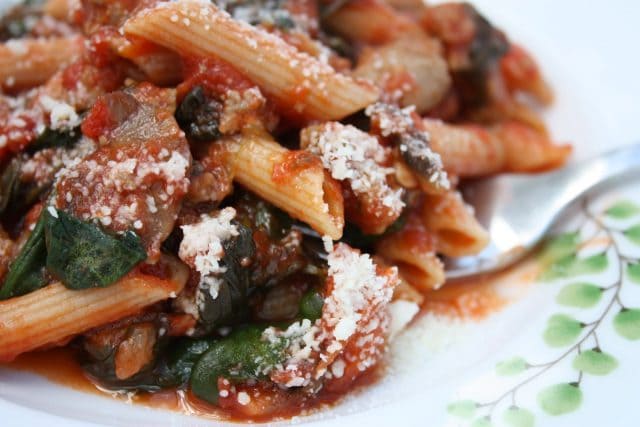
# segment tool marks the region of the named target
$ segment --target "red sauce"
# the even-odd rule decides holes
[[[116,124],[111,118],[110,110],[105,99],[99,98],[95,103],[81,125],[81,129],[83,134],[88,137],[96,140],[101,136],[107,133],[107,131],[113,128]]]
[[[515,299],[522,295],[540,274],[541,266],[535,259],[529,259],[515,266],[500,272],[472,278],[457,280],[450,280],[441,288],[425,295],[425,301],[422,308],[422,312],[439,314],[457,318],[478,320],[498,311]]]
[[[286,183],[293,177],[297,176],[307,169],[311,169],[322,170],[322,165],[319,158],[305,150],[291,150],[284,155],[282,161],[276,164],[275,165],[272,174],[273,181],[277,183]]]
[[[243,91],[255,86],[252,82],[231,65],[221,59],[196,57],[183,57],[184,81],[177,87],[178,95],[178,103],[194,86],[202,86],[208,94],[219,97],[221,97],[230,90]]]
[[[250,413],[246,407],[237,403],[237,399],[220,399],[220,407],[215,407],[201,401],[189,394],[174,389],[153,393],[139,393],[131,398],[134,403],[150,407],[171,410],[217,420],[261,422],[290,418],[297,415],[304,415],[324,409],[339,402],[346,393],[357,393],[377,382],[385,372],[385,365],[379,365],[359,376],[353,383],[342,386],[338,383],[333,392],[330,387],[323,388],[318,395],[312,398],[306,398],[285,391],[272,389],[268,386],[262,386],[260,390],[278,401],[277,405],[268,404],[273,408],[271,412],[260,414]],[[467,319],[481,319],[500,309],[516,296],[525,292],[539,274],[541,266],[535,259],[530,259],[508,270],[479,278],[449,282],[442,288],[426,295],[422,313],[433,313]],[[51,381],[80,391],[103,395],[84,373],[76,361],[74,351],[69,348],[57,348],[23,355],[5,366],[13,369],[35,373],[43,376]],[[505,288],[509,291],[510,297],[505,296]]]
[[[174,389],[170,389],[152,393],[139,393],[130,398],[133,403],[149,407],[180,412],[186,415],[193,415],[218,420],[225,420],[241,422],[263,422],[281,419],[289,419],[295,415],[307,414],[324,409],[339,402],[341,398],[345,395],[345,391],[331,392],[323,389],[316,397],[309,399],[294,398],[281,394],[282,403],[287,404],[278,405],[277,410],[266,415],[248,415],[243,405],[234,405],[230,400],[224,404],[224,408],[213,406],[202,401],[190,394]],[[14,361],[3,366],[13,369],[38,374],[55,383],[83,392],[105,396],[85,374],[76,359],[76,355],[73,349],[65,347],[23,354]],[[357,393],[377,382],[384,373],[384,369],[379,367],[363,373],[349,388],[349,394]],[[123,396],[121,400],[129,399]]]

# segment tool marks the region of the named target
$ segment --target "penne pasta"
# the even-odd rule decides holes
[[[445,169],[449,172],[464,178],[482,176],[502,172],[534,172],[551,169],[561,166],[566,161],[572,150],[570,145],[557,145],[550,141],[546,136],[527,126],[517,122],[506,122],[487,128],[476,125],[465,125],[461,126],[449,125],[437,120],[423,119],[423,126],[429,132],[431,148],[441,156]]]
[[[80,0],[47,0],[44,4],[42,9],[44,14],[45,14],[62,21],[66,21],[70,20],[70,16],[72,12],[80,7]]]
[[[439,288],[445,281],[444,266],[436,254],[436,245],[435,236],[424,227],[419,217],[412,214],[403,228],[399,231],[389,235],[380,240],[376,246],[377,254],[384,258],[389,264],[397,266],[401,277],[405,280],[414,288],[424,292]]]
[[[145,74],[147,78],[155,84],[163,86],[174,85],[181,80],[183,72],[182,62],[176,53],[168,49],[159,46],[142,39],[143,40],[136,40],[130,43],[125,43],[117,49],[119,55],[130,60],[140,68]]]
[[[233,161],[236,181],[292,216],[308,224],[321,235],[327,235],[336,240],[341,237],[344,224],[344,213],[343,200],[339,184],[325,171],[316,157],[303,151],[291,151],[279,145],[269,135],[253,133],[241,136]]]
[[[0,45],[0,88],[5,91],[15,92],[33,87],[44,83],[51,77],[63,66],[69,63],[82,52],[83,44],[83,39],[79,37],[71,37],[67,38],[31,39],[12,40]]]
[[[195,1],[186,1],[175,3],[164,3],[154,8],[143,11],[127,21],[123,27],[126,34],[142,37],[182,54],[209,57],[217,57],[228,62],[248,77],[284,106],[291,106],[289,113],[309,119],[339,119],[362,109],[377,99],[379,93],[370,83],[358,81],[336,72],[329,66],[289,45],[280,38],[235,20],[214,6]]]
[[[434,234],[437,252],[450,257],[457,257],[471,255],[478,253],[489,243],[489,236],[486,230],[481,226],[473,215],[473,211],[464,202],[459,192],[451,191],[437,195],[426,195],[420,216],[426,228]]]
[[[427,4],[421,0],[219,0],[44,0],[16,5],[0,22],[0,122],[0,238],[0,364],[34,350],[49,359],[48,350],[70,345],[87,379],[103,391],[149,394],[174,392],[227,419],[263,422],[295,416],[337,399],[372,374],[392,341],[420,313],[439,309],[451,300],[455,310],[479,298],[473,287],[459,299],[460,286],[433,293],[445,283],[444,257],[466,256],[481,251],[489,237],[455,189],[464,179],[504,172],[534,172],[562,165],[572,148],[553,144],[533,100],[549,103],[552,95],[533,59],[468,3]]]
[[[127,276],[109,287],[77,291],[68,289],[58,282],[23,296],[0,302],[0,362],[10,361],[22,353],[36,349],[51,343],[62,342],[68,338],[93,328],[136,313],[145,307],[168,298],[180,292],[188,279],[188,269],[183,265],[173,261],[174,273],[171,279],[165,280],[138,273]]]
[[[469,128],[449,125],[437,120],[426,119],[422,122],[425,129],[429,132],[431,148],[441,156],[445,169],[449,172],[465,177],[480,176],[500,172],[505,164],[505,153],[503,147],[497,139],[491,138],[488,132],[474,132]]]
[[[513,172],[539,172],[560,167],[565,163],[572,152],[572,148],[569,144],[557,145],[552,142],[544,135],[530,127],[514,121],[509,121],[491,127],[491,133],[502,145],[506,153],[505,166],[503,170]]]

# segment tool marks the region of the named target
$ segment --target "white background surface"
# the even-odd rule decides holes
[[[637,44],[640,39],[640,2],[619,0],[604,2],[592,2],[573,0],[538,0],[532,1],[480,0],[474,2],[488,18],[505,30],[513,40],[520,42],[534,52],[557,93],[557,104],[548,116],[555,139],[576,143],[576,159],[623,144],[640,140],[640,62]],[[530,331],[528,325],[545,316],[545,304],[550,297],[542,292],[537,292],[480,325],[439,326],[416,337],[411,348],[397,348],[393,350],[401,361],[397,376],[388,377],[382,384],[325,414],[326,419],[316,421],[317,425],[416,426],[442,426],[447,422],[445,409],[456,388],[494,364],[494,354],[529,345],[528,334],[539,343],[539,331]],[[45,425],[49,427],[91,425],[90,421],[118,425],[154,426],[167,425],[175,426],[208,425],[207,421],[125,404],[112,400],[84,394],[50,384],[40,378],[0,370],[0,426]],[[591,387],[580,411],[564,417],[539,420],[538,426],[640,426],[640,412],[637,401],[640,372],[630,363],[622,365],[616,374],[599,380],[602,387]],[[639,344],[635,345],[633,359],[640,360]]]

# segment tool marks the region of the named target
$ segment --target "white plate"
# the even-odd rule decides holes
[[[636,365],[640,359],[640,342],[636,341],[639,327],[634,321],[635,311],[618,318],[619,332],[613,319],[621,309],[616,301],[605,311],[616,287],[602,294],[593,307],[579,309],[565,304],[593,302],[594,288],[574,287],[561,291],[576,281],[606,288],[615,282],[619,259],[611,248],[607,251],[607,265],[593,275],[580,274],[546,284],[520,287],[516,280],[502,289],[517,301],[482,321],[448,321],[430,316],[399,338],[392,350],[393,373],[375,386],[332,409],[299,421],[321,425],[415,426],[487,426],[488,406],[477,407],[468,402],[488,403],[506,392],[508,396],[495,406],[490,425],[537,426],[637,426],[637,386],[640,375]],[[534,53],[557,92],[557,103],[546,117],[556,139],[575,143],[577,160],[640,139],[640,109],[635,105],[640,97],[639,61],[636,44],[640,37],[637,19],[640,14],[640,3],[622,0],[590,5],[577,0],[516,2],[505,0],[484,0],[475,2],[488,17]],[[64,388],[33,375],[0,369],[0,412],[3,426],[46,425],[50,427],[80,425],[192,426],[212,424],[208,421],[161,410],[154,410]],[[572,366],[578,350],[573,343],[589,332],[592,325],[580,328],[581,335],[571,341],[572,324],[565,323],[565,331],[544,339],[551,315],[564,314],[587,324],[607,313],[596,329],[601,349],[617,362],[586,352],[595,345],[592,335],[583,341],[583,373],[579,388],[555,387],[556,395],[544,392],[554,385],[576,382],[580,373]],[[591,202],[591,210],[599,213],[618,200],[629,199],[640,204],[640,181],[630,182]],[[621,301],[627,308],[640,307],[640,287],[626,276],[620,292]],[[510,424],[503,416],[512,404],[509,390],[521,383],[514,403],[528,412]],[[640,214],[617,220],[605,216],[606,226],[627,229],[640,222]],[[640,247],[618,233],[615,238],[627,256],[640,258]],[[530,381],[543,367],[522,369],[518,356],[533,365],[560,360]],[[496,365],[511,359],[511,371],[519,371],[511,376],[497,375]],[[568,230],[576,228],[580,218],[573,218],[560,226]],[[603,249],[592,245],[578,256],[586,257]],[[582,290],[586,296],[567,296],[571,290]],[[549,414],[566,411],[562,416]]]

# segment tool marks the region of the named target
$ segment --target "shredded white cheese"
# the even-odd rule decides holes
[[[235,218],[236,212],[234,208],[228,207],[213,215],[203,214],[198,223],[181,226],[184,236],[179,249],[179,257],[198,271],[201,277],[196,297],[196,302],[198,306],[204,302],[203,292],[208,292],[212,299],[217,298],[220,286],[220,279],[215,276],[225,272],[226,268],[219,263],[224,255],[224,249],[222,245],[224,241],[239,234],[237,227],[231,221]]]
[[[58,129],[71,129],[79,126],[81,122],[80,118],[72,106],[62,101],[56,100],[46,95],[39,96],[39,101],[45,111],[49,113],[50,123],[50,127],[55,130]]]
[[[342,341],[346,340],[355,333],[358,322],[362,317],[362,313],[371,305],[385,305],[391,298],[393,290],[387,283],[387,277],[377,275],[375,265],[368,254],[360,254],[346,245],[341,243],[336,245],[334,249],[328,256],[329,274],[334,282],[334,288],[330,295],[326,298],[323,310],[327,315],[325,319],[329,325],[334,327],[333,333],[336,339]]]
[[[342,181],[348,181],[356,196],[373,197],[382,201],[382,204],[390,209],[392,215],[399,213],[405,205],[402,199],[402,189],[393,190],[387,182],[387,175],[392,174],[395,170],[380,165],[387,159],[388,154],[375,137],[364,132],[351,125],[346,125],[336,122],[332,122],[310,128],[305,136],[305,148],[320,157],[324,166],[331,174],[334,179]]]

